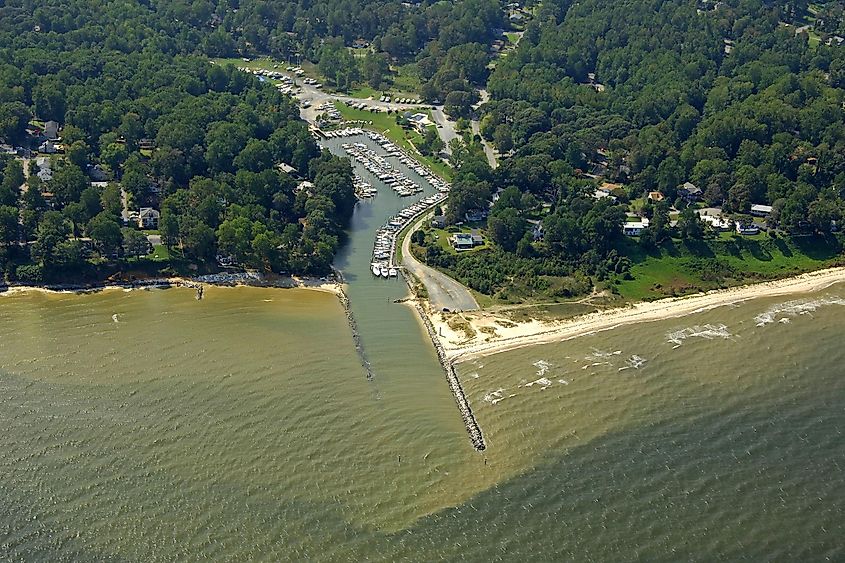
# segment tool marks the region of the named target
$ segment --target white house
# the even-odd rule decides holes
[[[703,222],[708,223],[714,230],[724,232],[731,230],[731,222],[721,216],[709,215],[705,213],[701,213],[700,218]]]
[[[428,126],[432,125],[432,123],[429,119],[427,114],[419,112],[411,115],[407,116],[407,119],[418,132],[423,133]]]
[[[754,235],[759,234],[760,230],[759,227],[753,224],[748,224],[744,225],[738,222],[736,225],[736,233],[743,235]]]
[[[772,211],[772,206],[768,205],[756,204],[752,204],[750,210],[752,215],[760,217],[765,217],[769,215]]]
[[[649,219],[644,217],[637,221],[626,221],[623,225],[623,233],[628,236],[639,236],[649,225]]]
[[[138,218],[138,227],[142,229],[154,229],[158,227],[160,216],[160,212],[154,208],[144,207],[139,209]]]

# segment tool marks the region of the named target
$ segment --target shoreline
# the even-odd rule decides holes
[[[235,274],[216,280],[203,279],[203,276],[195,277],[175,277],[143,279],[123,282],[119,281],[99,282],[88,284],[46,284],[42,285],[8,284],[0,286],[0,295],[13,295],[34,292],[49,294],[72,294],[81,295],[113,290],[167,289],[181,287],[194,289],[198,286],[227,287],[231,288],[246,287],[286,289],[303,289],[333,294],[339,297],[343,294],[342,281],[295,276],[249,277],[244,274]]]
[[[535,320],[523,323],[517,323],[489,312],[472,311],[457,315],[476,332],[471,339],[448,326],[450,318],[427,307],[423,307],[429,320],[437,330],[437,336],[450,362],[459,363],[519,348],[540,344],[559,342],[636,323],[665,320],[759,298],[819,291],[845,280],[845,267],[836,267],[806,273],[783,279],[717,290],[681,297],[667,298],[649,302],[641,302],[587,314],[564,320],[547,322]]]

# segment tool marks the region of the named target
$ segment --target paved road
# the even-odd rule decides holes
[[[450,277],[416,260],[410,252],[410,235],[417,228],[413,228],[405,237],[402,244],[403,265],[407,271],[413,274],[423,283],[427,290],[429,302],[434,310],[441,310],[445,308],[451,311],[461,311],[478,310],[478,304],[468,289]]]
[[[435,109],[431,110],[432,119],[435,123],[439,134],[445,145],[444,150],[447,154],[451,155],[451,149],[449,145],[452,139],[459,137],[459,136],[455,128],[455,122],[450,120],[443,111],[443,106],[434,106]]]

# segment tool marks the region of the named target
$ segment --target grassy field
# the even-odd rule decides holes
[[[397,67],[390,68],[394,72],[393,79],[393,84],[391,90],[395,91],[400,97],[406,97],[417,98],[420,89],[421,81],[415,64],[411,63]]]
[[[837,242],[819,237],[776,238],[763,234],[752,237],[733,237],[689,244],[677,240],[666,244],[658,251],[646,253],[632,241],[626,241],[625,253],[633,262],[630,273],[633,279],[617,281],[614,286],[622,297],[636,301],[690,293],[789,276],[831,265],[840,255],[841,249]]]
[[[415,130],[406,130],[397,124],[393,114],[377,113],[352,108],[341,102],[335,102],[335,106],[341,114],[344,120],[353,121],[372,121],[370,128],[382,133],[388,138],[400,146],[439,176],[448,180],[451,178],[452,171],[450,167],[438,159],[421,155],[416,149],[414,145],[422,140],[420,136]]]

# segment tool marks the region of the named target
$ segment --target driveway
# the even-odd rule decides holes
[[[450,277],[420,262],[410,252],[410,235],[418,228],[420,223],[415,226],[404,238],[402,244],[403,265],[407,271],[415,275],[426,288],[429,302],[434,310],[439,311],[445,309],[452,311],[466,311],[475,310],[479,308],[475,299],[468,289]]]

